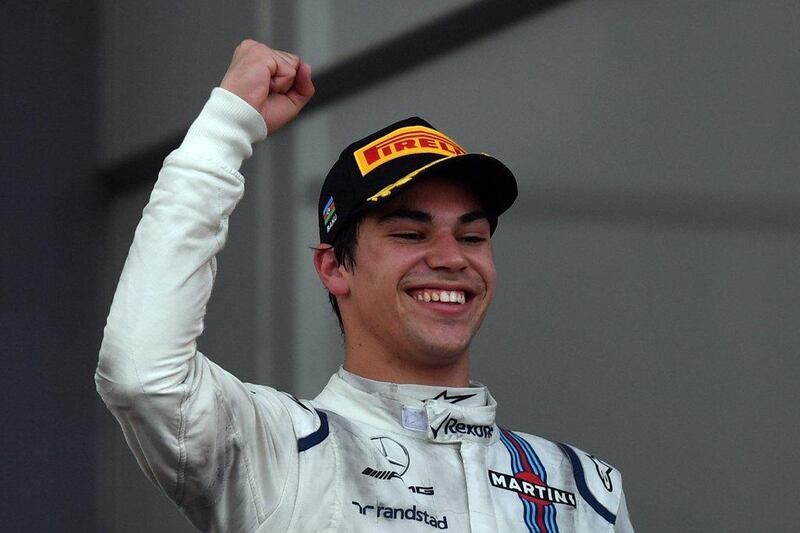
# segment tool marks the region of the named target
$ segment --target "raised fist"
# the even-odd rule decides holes
[[[221,87],[235,94],[247,102],[259,112],[266,122],[268,133],[273,133],[295,118],[300,111],[313,95],[315,90],[311,78],[311,70],[298,56],[284,51],[274,50],[263,44],[252,40],[245,40],[236,49],[228,69],[221,83]]]

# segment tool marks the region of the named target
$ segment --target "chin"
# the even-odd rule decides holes
[[[466,356],[469,348],[469,340],[465,342],[462,341],[449,343],[433,343],[427,342],[419,344],[416,352],[419,358],[430,364],[439,365],[448,365]]]
[[[407,324],[401,335],[406,351],[413,359],[426,364],[432,364],[438,366],[445,366],[466,357],[472,340],[477,330],[469,324],[425,323]]]

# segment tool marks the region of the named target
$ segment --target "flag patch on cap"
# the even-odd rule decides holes
[[[437,130],[423,126],[408,126],[399,128],[355,151],[354,156],[362,176],[366,176],[370,172],[381,165],[394,159],[408,155],[424,153],[432,153],[447,156],[460,155],[467,152],[448,137]]]
[[[331,228],[336,221],[336,209],[334,201],[332,195],[324,206],[322,213],[323,222],[328,232]]]

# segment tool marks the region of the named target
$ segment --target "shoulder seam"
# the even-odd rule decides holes
[[[314,411],[318,416],[320,420],[320,427],[312,433],[304,437],[297,440],[298,452],[306,451],[325,440],[329,434],[329,427],[327,415],[325,412],[314,409]]]

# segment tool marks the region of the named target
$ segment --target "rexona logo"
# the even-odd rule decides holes
[[[568,505],[572,507],[576,507],[576,499],[574,494],[563,490],[548,486],[537,476],[533,473],[524,471],[519,473],[515,476],[488,470],[489,477],[491,485],[495,487],[515,492],[523,499],[536,504],[547,505],[552,503]]]
[[[407,126],[396,130],[378,139],[354,152],[354,156],[362,176],[366,176],[370,172],[384,163],[403,156],[422,153],[432,153],[446,156],[461,155],[466,153],[459,145],[443,134],[433,129],[422,126]]]
[[[467,424],[459,421],[448,414],[446,418],[436,427],[430,425],[434,438],[437,438],[440,432],[445,436],[450,434],[463,435],[469,435],[487,439],[491,438],[494,430],[493,426]]]
[[[448,529],[448,525],[447,516],[442,516],[441,520],[436,516],[422,509],[418,509],[416,505],[407,508],[399,507],[364,505],[356,501],[351,501],[353,505],[357,506],[359,514],[366,516],[374,516],[379,520],[398,520],[415,521],[423,523],[433,528],[444,530]]]

